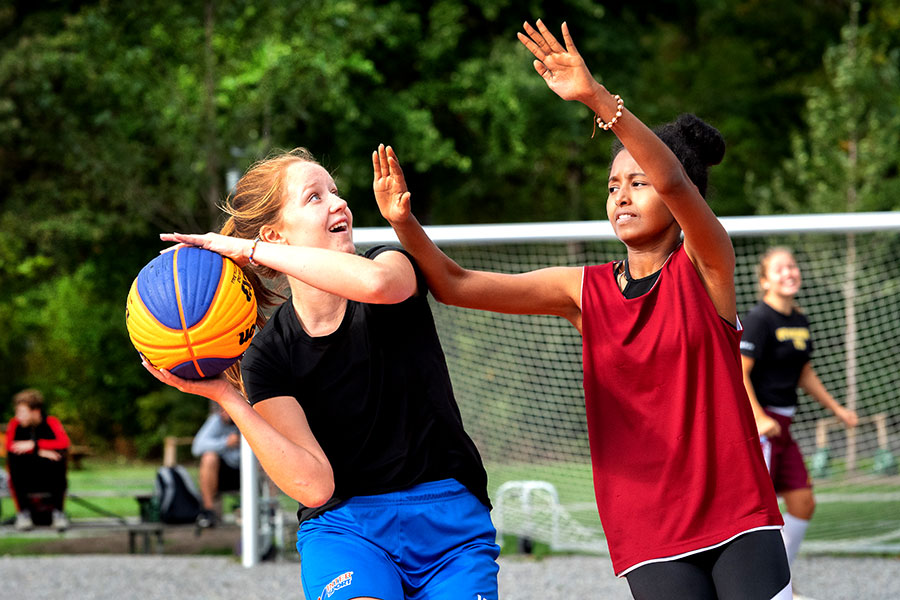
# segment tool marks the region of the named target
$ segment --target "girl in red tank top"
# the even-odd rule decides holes
[[[437,300],[452,305],[517,314],[551,314],[567,318],[583,335],[584,387],[597,503],[616,573],[627,577],[634,597],[791,599],[790,575],[779,530],[782,522],[756,437],[753,415],[742,382],[734,278],[735,254],[728,235],[704,199],[708,167],[722,161],[725,143],[717,130],[690,114],[652,132],[591,75],[563,23],[563,46],[539,20],[536,29],[527,23],[518,39],[533,53],[535,70],[560,98],[580,101],[594,112],[594,128],[612,131],[618,138],[610,171],[606,214],[627,251],[626,261],[582,268],[556,267],[518,274],[491,273],[463,269],[436,248],[410,211],[410,197],[395,153],[382,145],[373,156],[376,176],[390,175],[395,185],[376,196],[381,212],[420,265]]]

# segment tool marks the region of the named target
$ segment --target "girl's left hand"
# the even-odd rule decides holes
[[[569,33],[566,22],[562,26],[562,33],[566,47],[562,47],[539,18],[536,22],[538,29],[534,29],[529,23],[525,22],[523,26],[527,35],[520,32],[517,37],[535,57],[534,66],[536,71],[545,81],[550,89],[565,100],[576,100],[587,104],[599,85],[594,79],[577,49]]]
[[[855,411],[846,409],[842,407],[835,410],[835,415],[848,427],[854,427],[858,425],[858,416]]]
[[[166,233],[160,234],[160,240],[174,242],[181,245],[200,247],[215,252],[232,260],[240,267],[246,266],[249,262],[249,257],[254,241],[210,232],[205,234],[194,234]],[[166,249],[161,252],[170,251],[178,246]]]

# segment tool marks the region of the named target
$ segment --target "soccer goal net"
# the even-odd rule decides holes
[[[743,315],[758,300],[756,266],[760,255],[771,245],[786,245],[794,250],[804,278],[799,301],[809,318],[814,345],[813,364],[829,392],[860,415],[860,426],[848,431],[815,401],[802,395],[792,431],[808,462],[818,506],[801,552],[897,552],[900,548],[900,477],[897,473],[900,437],[900,213],[857,213],[853,214],[722,218],[735,245],[738,311]],[[501,539],[543,542],[555,550],[606,553],[606,544],[594,502],[582,387],[581,337],[568,321],[555,317],[506,315],[451,307],[431,302],[463,418],[487,465],[494,520]],[[580,266],[625,258],[625,247],[614,238],[609,222],[593,222],[431,227],[427,232],[455,261],[467,268],[513,273],[549,266]],[[359,229],[354,233],[359,246],[397,241],[389,228]]]

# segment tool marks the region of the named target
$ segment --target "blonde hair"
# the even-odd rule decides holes
[[[229,216],[220,230],[220,234],[247,239],[256,239],[264,226],[277,224],[280,219],[286,191],[285,173],[291,165],[303,162],[319,163],[307,149],[299,147],[287,152],[280,151],[253,164],[236,184],[234,193],[221,207]],[[264,284],[263,278],[272,280],[280,278],[280,273],[267,267],[247,265],[242,271],[252,286],[257,300],[256,330],[261,329],[267,321],[266,310],[284,301],[285,297],[275,289]],[[240,360],[226,371],[226,378],[243,391],[243,386],[240,374]]]

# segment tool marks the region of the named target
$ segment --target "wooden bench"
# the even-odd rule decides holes
[[[174,525],[155,520],[149,510],[153,496],[153,492],[144,492],[103,490],[105,491],[77,492],[68,494],[68,500],[75,502],[103,516],[105,520],[86,521],[78,520],[70,522],[70,529],[81,530],[94,530],[106,532],[114,532],[121,531],[127,533],[129,552],[134,555],[139,549],[145,554],[149,554],[152,548],[156,554],[163,554],[165,530],[175,527],[183,529],[184,525]],[[133,497],[139,505],[140,520],[119,516],[93,504],[84,498],[97,498],[99,497]],[[142,543],[138,546],[139,538]]]
[[[131,522],[79,521],[71,521],[69,531],[81,532],[94,531],[98,533],[111,533],[122,532],[128,534],[128,546],[130,555],[139,553],[148,554],[152,551],[157,554],[163,554],[164,544],[164,534],[166,529],[171,526],[161,523]]]

